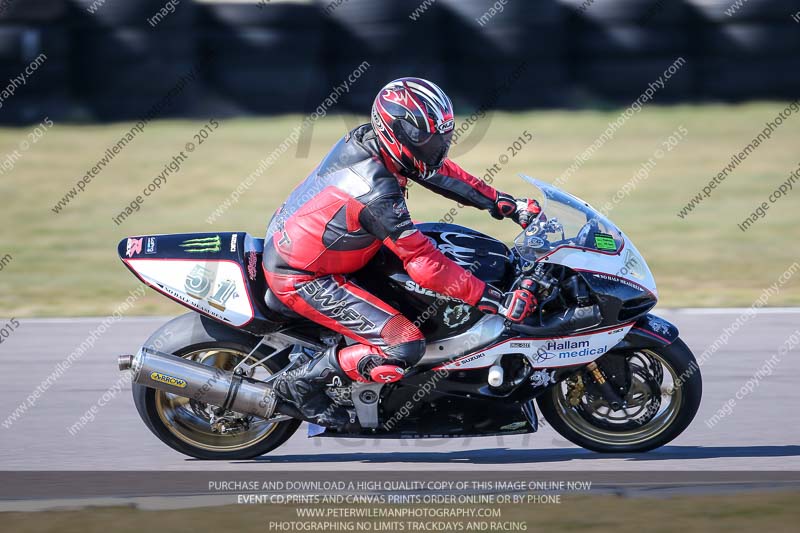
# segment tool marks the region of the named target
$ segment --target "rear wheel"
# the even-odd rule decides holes
[[[625,407],[615,412],[588,376],[583,372],[559,383],[537,400],[544,417],[558,433],[577,445],[597,452],[616,453],[644,452],[663,446],[683,432],[693,419],[699,407],[702,394],[702,382],[699,368],[690,350],[678,339],[669,346],[610,353],[597,361],[606,377],[625,399]]]
[[[262,455],[278,447],[291,437],[301,423],[297,420],[270,421],[229,411],[222,413],[216,408],[205,403],[139,385],[133,383],[133,396],[138,412],[149,429],[163,442],[177,451],[196,458],[223,460],[248,459]],[[251,364],[272,353],[276,348],[263,346],[249,357],[258,341],[257,337],[220,325],[195,313],[191,313],[174,319],[155,332],[145,344],[193,361],[230,371],[245,358]],[[284,366],[285,361],[270,359],[257,366],[249,377],[256,379],[264,379]]]

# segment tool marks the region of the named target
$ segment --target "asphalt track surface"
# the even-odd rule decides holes
[[[800,471],[800,414],[796,382],[800,373],[800,345],[780,357],[771,375],[763,377],[745,396],[742,388],[769,359],[778,354],[782,343],[800,328],[800,309],[763,310],[743,324],[724,346],[703,364],[704,396],[699,413],[686,432],[666,447],[645,454],[601,455],[575,447],[546,426],[533,435],[463,439],[395,440],[307,439],[304,426],[280,449],[253,461],[199,462],[166,447],[145,428],[133,405],[129,383],[97,412],[95,419],[73,435],[68,431],[120,378],[115,356],[132,352],[167,318],[125,318],[112,326],[85,355],[66,371],[23,415],[9,425],[7,417],[99,323],[100,319],[28,319],[0,345],[0,471],[17,470],[204,470],[310,470],[389,471],[434,470],[472,471],[495,470],[650,471],[751,470]],[[685,341],[698,357],[744,310],[720,310],[661,310],[656,313],[677,324]],[[711,428],[705,422],[733,398],[734,409]]]

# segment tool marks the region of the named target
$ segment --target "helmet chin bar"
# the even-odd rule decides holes
[[[418,182],[427,180],[438,172],[446,159],[446,152],[440,164],[434,168],[420,160],[416,158],[412,160],[405,156],[398,158],[392,153],[382,148],[379,151],[380,157],[385,166],[399,178],[401,176],[407,179]],[[415,165],[414,161],[418,161],[425,165],[426,171],[424,175],[419,172]]]

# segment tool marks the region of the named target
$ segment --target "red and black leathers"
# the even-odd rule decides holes
[[[348,376],[356,380],[394,381],[403,375],[391,365],[407,368],[417,363],[424,352],[425,342],[420,330],[397,310],[349,281],[346,275],[361,269],[384,244],[402,260],[410,277],[422,287],[477,305],[485,294],[486,284],[443,255],[414,225],[410,217],[398,176],[381,160],[373,129],[367,124],[354,129],[338,143],[308,178],[299,185],[274,215],[267,230],[264,255],[264,267],[269,287],[280,301],[296,312],[360,343],[339,351],[339,363]],[[450,160],[446,160],[438,173],[419,184],[463,204],[487,210],[500,217],[497,191],[463,170]]]

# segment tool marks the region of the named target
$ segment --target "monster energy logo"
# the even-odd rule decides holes
[[[221,240],[219,234],[218,236],[203,238],[196,238],[183,241],[180,245],[186,253],[215,253],[221,251]]]

